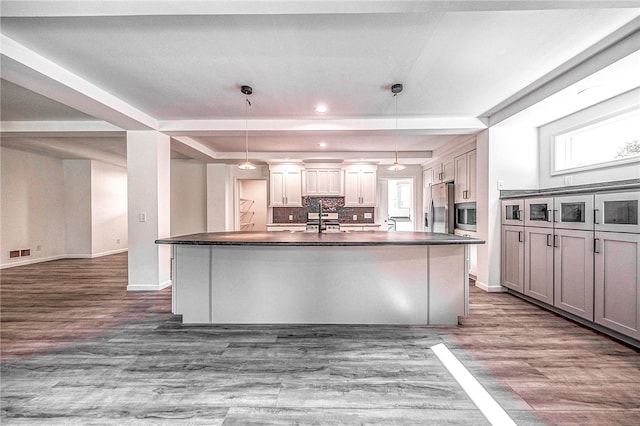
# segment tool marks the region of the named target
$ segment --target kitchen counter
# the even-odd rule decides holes
[[[332,324],[403,324],[426,325],[458,324],[459,317],[468,313],[468,257],[470,244],[482,244],[483,240],[452,235],[418,232],[390,232],[368,231],[324,233],[284,232],[230,232],[194,234],[156,240],[157,244],[172,244],[172,259],[173,313],[181,315],[184,324],[275,323]]]
[[[636,190],[640,189],[640,179],[632,179],[623,181],[603,182],[590,184],[538,189],[524,189],[500,190],[500,199],[506,199],[524,198],[531,197],[568,195],[586,193],[605,192],[631,190]]]
[[[157,240],[156,244],[201,245],[228,245],[251,246],[354,246],[423,245],[445,245],[468,244],[483,244],[483,240],[447,234],[420,232],[381,232],[369,231],[347,232],[324,232],[320,234],[316,232],[270,232],[225,232],[193,234]]]

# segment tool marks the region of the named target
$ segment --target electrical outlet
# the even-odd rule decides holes
[[[356,221],[358,220],[358,216],[357,215],[353,215],[353,220]]]
[[[139,222],[146,222],[147,218],[146,220],[146,213],[139,213]]]
[[[498,190],[502,190],[504,187],[504,181],[502,180],[498,180],[497,183],[497,188]]]
[[[121,239],[119,238],[116,239],[116,244],[120,244],[121,243]]]
[[[372,213],[364,213],[364,218],[367,219],[372,219]]]
[[[570,175],[564,177],[564,185],[572,185],[572,176]]]
[[[40,245],[36,245],[36,251],[40,251],[42,250],[42,246]]]
[[[293,215],[289,215],[289,221],[292,221],[293,219]]]

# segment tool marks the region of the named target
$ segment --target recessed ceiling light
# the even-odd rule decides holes
[[[316,106],[315,111],[318,113],[325,113],[328,111],[328,107],[327,106],[323,104],[320,104]]]
[[[327,143],[325,142],[321,142],[317,145],[321,148],[323,148],[327,147]]]

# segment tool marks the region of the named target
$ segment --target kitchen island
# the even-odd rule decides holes
[[[416,232],[364,232],[313,233],[299,232],[228,232],[195,234],[156,240],[157,244],[171,244],[173,248],[172,283],[173,287],[173,312],[182,316],[184,324],[269,323],[333,324],[404,324],[427,325],[457,324],[459,316],[468,315],[468,244],[483,244],[482,240],[447,234]]]

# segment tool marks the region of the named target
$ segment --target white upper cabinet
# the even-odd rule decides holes
[[[428,168],[423,171],[423,188],[429,188],[434,182],[434,172],[433,168]]]
[[[303,191],[303,195],[326,196],[340,196],[344,195],[344,184],[343,171],[339,168],[306,168],[302,173]]]
[[[377,180],[376,166],[369,165],[345,166],[344,175],[344,184],[345,206],[357,207],[376,206]]]
[[[477,201],[476,190],[476,166],[477,160],[476,150],[471,151],[454,158],[455,192],[455,203],[475,202]]]
[[[446,160],[441,163],[437,164],[433,167],[433,179],[434,183],[450,182],[455,180],[455,172],[454,161],[451,157],[451,159]]]
[[[302,170],[301,166],[293,166],[288,165],[284,166],[270,166],[270,206],[275,207],[298,207],[302,206],[301,176]]]

